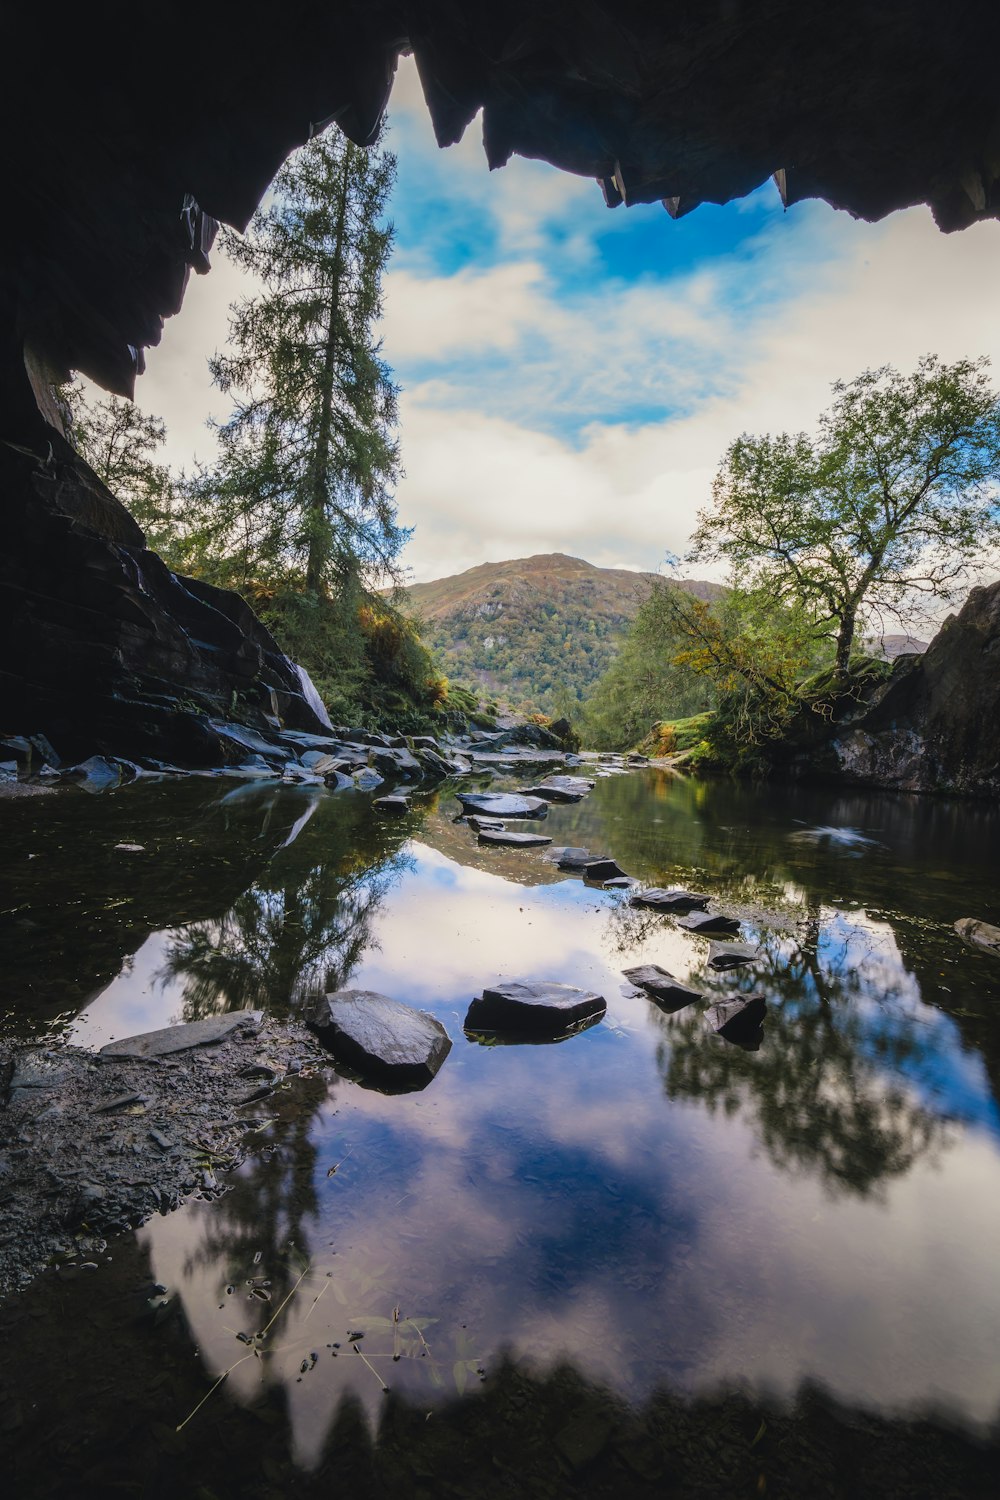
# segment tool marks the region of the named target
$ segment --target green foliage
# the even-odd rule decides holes
[[[259,280],[264,290],[232,307],[229,350],[212,361],[214,381],[236,401],[232,417],[219,428],[219,462],[191,485],[187,517],[192,551],[202,570],[237,586],[253,581],[305,588],[316,594],[350,594],[358,581],[368,589],[393,576],[406,534],[397,523],[391,488],[400,470],[395,436],[396,392],[373,331],[382,310],[381,278],[392,243],[392,227],[381,220],[396,169],[393,156],[380,148],[360,149],[332,129],[293,154],[276,179],[270,206],[257,212],[245,238],[227,231],[222,243],[234,262]]]
[[[617,655],[585,704],[581,720],[582,741],[596,749],[623,750],[638,744],[656,722],[701,711],[713,705],[717,693],[707,677],[676,661],[687,642],[682,601],[693,599],[664,581],[654,583]]]
[[[132,402],[114,394],[98,401],[88,400],[82,388],[74,382],[59,388],[58,393],[69,419],[69,436],[75,447],[112,493],[126,506],[147,535],[150,546],[159,551],[168,551],[176,536],[178,502],[177,488],[168,468],[156,462],[154,456],[167,437],[163,420],[143,412]]]
[[[950,600],[975,563],[982,563],[1000,539],[997,481],[1000,476],[1000,402],[988,379],[986,358],[946,365],[927,355],[908,376],[886,366],[833,385],[834,404],[820,419],[818,435],[741,436],[728,448],[713,485],[713,508],[701,513],[690,560],[725,560],[735,587],[803,613],[815,628],[835,636],[837,671],[846,677],[856,628],[888,614],[897,617],[915,594]]]

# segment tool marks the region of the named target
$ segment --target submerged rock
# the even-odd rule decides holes
[[[767,1006],[765,997],[760,993],[746,995],[735,995],[710,1005],[705,1015],[713,1030],[724,1039],[749,1051],[758,1049],[763,1039],[762,1023],[766,1015]]]
[[[1000,957],[1000,927],[973,918],[962,918],[954,924],[955,930],[966,942]]]
[[[505,829],[501,830],[481,829],[479,833],[479,843],[483,845],[524,848],[545,846],[551,843],[551,838],[543,835],[524,832],[509,831]]]
[[[241,1027],[255,1027],[260,1018],[261,1013],[252,1009],[245,1009],[161,1029],[110,1042],[100,1049],[101,1056],[128,1058],[154,1058],[221,1041]]]
[[[383,994],[371,991],[346,989],[327,995],[312,1007],[306,1021],[337,1059],[365,1076],[402,1091],[423,1088],[433,1079],[451,1049],[451,1041],[444,1027],[433,1016]]]
[[[689,931],[697,933],[719,933],[738,937],[740,930],[740,922],[723,914],[698,911],[679,918],[677,925]]]
[[[384,796],[374,799],[373,806],[376,810],[384,814],[402,814],[410,811],[410,803],[405,796],[398,794]]]
[[[681,982],[660,966],[650,963],[622,971],[632,984],[643,990],[664,1009],[672,1012],[683,1008],[694,1001],[702,998],[699,991]]]
[[[756,961],[761,955],[761,950],[757,947],[746,944],[727,944],[712,941],[710,945],[708,964],[710,968],[723,971]]]
[[[566,984],[554,982],[530,982],[502,979],[490,987],[484,987],[482,996],[472,1002],[464,1023],[466,1030],[531,1035],[556,1035],[602,1017],[607,1009],[604,997]]]
[[[706,907],[710,899],[707,894],[693,893],[683,888],[654,888],[634,893],[630,905],[668,912],[688,912]]]
[[[457,793],[465,812],[482,813],[500,818],[522,819],[527,818],[544,818],[548,812],[548,804],[542,799],[508,793]]]

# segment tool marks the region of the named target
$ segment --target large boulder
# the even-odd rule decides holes
[[[706,1018],[711,1029],[723,1039],[748,1051],[757,1051],[763,1040],[763,1024],[767,1008],[765,997],[761,994],[732,996],[714,1003],[707,1009]]]
[[[602,996],[565,984],[553,982],[531,982],[502,979],[492,986],[484,988],[482,996],[472,1002],[464,1023],[466,1031],[533,1036],[555,1036],[580,1027],[603,1016],[606,1010],[606,1003]]]
[[[431,1015],[378,992],[345,989],[327,995],[311,1008],[306,1021],[338,1061],[359,1072],[363,1078],[394,1090],[406,1091],[424,1088],[438,1072],[452,1045],[445,1028]]]

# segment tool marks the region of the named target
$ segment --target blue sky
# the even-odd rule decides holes
[[[908,368],[927,350],[948,358],[991,353],[1000,375],[1000,225],[991,223],[945,238],[924,209],[913,209],[870,227],[816,202],[784,212],[772,183],[726,207],[705,206],[675,223],[660,206],[607,209],[596,184],[517,157],[492,175],[487,168],[477,120],[455,148],[437,149],[412,63],[403,61],[391,104],[389,144],[400,164],[392,206],[397,241],[386,280],[384,350],[399,383],[404,476],[397,493],[401,523],[415,528],[405,559],[417,580],[441,576],[483,562],[560,549],[603,565],[656,569],[668,553],[683,553],[725,446],[741,432],[809,428],[830,400],[830,382],[887,361]],[[167,420],[172,462],[212,455],[204,417],[227,415],[227,402],[210,387],[206,359],[225,340],[227,304],[242,290],[237,272],[217,254],[212,274],[192,282],[183,312],[168,328],[137,394],[140,404]]]

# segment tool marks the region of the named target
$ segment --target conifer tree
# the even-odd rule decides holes
[[[245,237],[229,233],[223,243],[234,261],[261,282],[261,292],[232,306],[229,347],[210,364],[216,384],[235,399],[234,415],[219,429],[220,453],[217,465],[192,485],[190,513],[204,568],[231,582],[281,584],[327,598],[396,579],[398,556],[407,534],[397,523],[392,487],[400,471],[395,429],[397,393],[374,330],[383,304],[381,283],[394,232],[383,216],[395,171],[395,157],[380,147],[360,149],[333,127],[292,156],[276,178],[268,205],[256,214]]]

